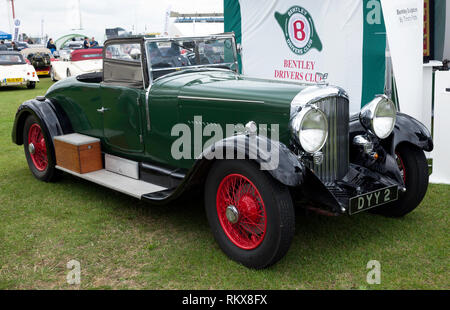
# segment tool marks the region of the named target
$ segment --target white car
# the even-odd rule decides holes
[[[20,52],[12,51],[0,51],[0,87],[9,86],[19,86],[26,85],[30,89],[34,89],[39,79],[35,70],[33,66],[27,63],[23,56]]]
[[[55,57],[59,58],[59,60],[70,61],[71,54],[74,50],[83,49],[83,41],[69,41],[59,50],[54,53]]]
[[[67,77],[80,75],[85,73],[100,72],[103,70],[103,48],[93,48],[91,49],[83,49],[75,50],[71,53],[70,60],[66,61],[62,60],[52,62],[52,66],[50,72],[51,77],[53,81],[61,80]]]

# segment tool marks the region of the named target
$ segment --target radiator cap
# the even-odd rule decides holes
[[[46,97],[44,96],[37,96],[36,99],[37,100],[42,102],[46,100]]]

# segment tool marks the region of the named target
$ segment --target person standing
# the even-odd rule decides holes
[[[87,37],[84,38],[83,47],[84,49],[88,49],[90,48],[90,44],[89,41]]]
[[[0,51],[7,51],[8,49],[6,45],[5,45],[3,40],[1,41],[0,42]]]
[[[55,45],[53,40],[51,39],[50,39],[47,45],[47,47],[51,52],[52,54],[57,50],[56,45]]]
[[[20,50],[17,44],[15,44],[17,43],[13,41],[11,44],[12,44],[13,51],[20,51]]]
[[[98,42],[96,41],[94,37],[93,36],[90,42],[90,48],[94,48],[99,46]]]

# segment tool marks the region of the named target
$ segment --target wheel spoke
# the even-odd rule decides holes
[[[43,171],[47,168],[48,164],[47,150],[46,148],[45,139],[41,127],[37,123],[33,123],[29,129],[28,134],[28,145],[33,144],[34,148],[34,152],[29,154],[34,165],[37,170]]]
[[[241,248],[249,250],[254,249],[260,245],[264,238],[267,226],[265,207],[262,198],[254,184],[250,180],[243,176],[238,174],[233,174],[224,178],[219,186],[216,199],[218,215],[221,225],[229,239],[236,245]],[[232,206],[236,211],[231,212],[238,212],[239,219],[235,222],[231,223],[227,216],[227,209]]]

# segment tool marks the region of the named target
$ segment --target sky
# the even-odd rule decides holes
[[[210,12],[223,13],[223,0],[80,0],[83,30],[81,33],[90,36],[95,36],[97,40],[103,41],[105,28],[121,27],[137,33],[150,32],[164,32],[165,14],[168,8],[181,13]],[[55,39],[65,34],[72,33],[80,33],[80,31],[71,31],[75,26],[76,14],[73,10],[75,0],[14,0],[16,15],[21,21],[20,33],[25,33],[29,36],[36,37],[41,37],[41,21],[44,20],[44,34]],[[8,21],[8,14],[11,10],[7,4],[7,0],[0,0],[0,30],[10,33],[10,25]]]

